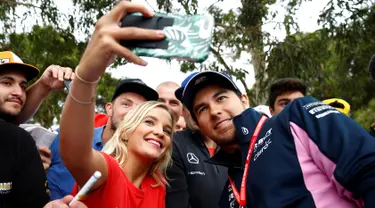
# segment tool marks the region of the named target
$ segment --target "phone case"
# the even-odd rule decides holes
[[[122,42],[122,45],[129,47],[137,56],[145,56],[166,59],[170,59],[172,58],[194,62],[203,62],[209,57],[210,49],[214,25],[214,21],[213,17],[206,15],[196,15],[186,16],[171,14],[155,13],[154,19],[159,17],[167,20],[162,23],[158,20],[151,23],[153,26],[148,25],[146,26],[141,23],[149,21],[146,17],[142,19],[143,22],[134,23],[134,25],[126,25],[126,16],[124,19],[121,26],[132,26],[150,29],[155,29],[162,28],[166,35],[165,40],[161,41],[142,41],[147,44],[143,46],[134,41],[126,43]],[[134,13],[130,15],[142,16],[138,13]],[[150,45],[149,43],[156,43],[158,46]],[[161,26],[160,24],[165,24]]]

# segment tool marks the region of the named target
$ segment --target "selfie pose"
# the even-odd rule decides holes
[[[251,108],[247,108],[248,100],[229,76],[216,71],[204,71],[194,76],[185,87],[182,100],[196,122],[202,133],[217,143],[221,148],[208,162],[214,164],[228,166],[228,181],[221,196],[220,207],[225,208],[232,207],[265,208],[282,207],[305,208],[329,208],[333,207],[348,208],[355,208],[360,207],[371,208],[375,207],[375,182],[375,141],[368,132],[353,120],[333,107],[308,96],[294,99],[277,115],[269,118]]]
[[[90,165],[85,165],[81,168],[80,173],[72,172],[73,176],[77,180],[83,176],[83,174],[93,169],[99,170],[103,175],[95,184],[93,190],[83,202],[89,207],[165,207],[166,181],[164,174],[165,170],[171,158],[172,148],[172,143],[171,138],[175,123],[173,114],[165,104],[155,101],[149,101],[140,104],[130,111],[122,121],[111,140],[106,144],[101,152],[93,150],[86,155],[81,154],[81,157],[92,158],[88,161]],[[68,169],[75,170],[75,165],[79,166],[83,164],[77,164],[67,165]],[[62,152],[69,154],[70,149],[74,149],[73,143],[68,150],[62,149]],[[77,183],[73,189],[73,195],[78,192]]]
[[[127,27],[120,28],[118,24],[125,13],[140,12],[147,17],[154,15],[142,6],[126,1],[122,1],[107,14],[100,18],[96,25],[95,30],[76,70],[76,78],[72,81],[70,90],[63,109],[60,127],[60,144],[61,158],[77,183],[74,188],[73,193],[78,191],[78,187],[82,187],[95,171],[101,172],[101,176],[91,189],[83,202],[90,208],[101,207],[116,207],[120,208],[133,207],[165,207],[165,186],[166,182],[163,173],[170,160],[172,148],[171,140],[175,124],[173,114],[165,104],[154,101],[142,103],[130,111],[119,125],[113,137],[104,147],[102,152],[96,151],[91,147],[94,130],[95,103],[97,83],[109,64],[114,60],[115,56],[125,57],[128,61],[141,65],[148,64],[126,48],[119,44],[119,40],[133,40],[137,39],[158,40],[165,38],[163,31],[149,30],[132,27]]]

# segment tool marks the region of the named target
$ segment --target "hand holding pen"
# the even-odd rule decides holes
[[[101,176],[101,174],[99,171],[95,171],[95,172],[82,188],[80,190],[76,195],[74,198],[70,195],[65,197],[62,199],[49,202],[44,208],[86,208],[88,207],[81,202],[78,201],[82,199],[82,198],[86,196],[86,195]]]
[[[73,197],[74,196],[68,195],[61,199],[52,201],[45,205],[44,208],[88,208],[85,204],[79,201],[73,203],[72,206],[67,205],[72,201]]]
[[[73,203],[82,199],[83,199],[93,186],[98,180],[101,176],[101,173],[99,171],[95,171],[93,175],[91,177],[86,183],[79,191],[73,199],[69,204],[69,206],[72,206]]]

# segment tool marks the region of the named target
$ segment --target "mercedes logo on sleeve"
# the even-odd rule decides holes
[[[194,164],[199,164],[199,160],[197,156],[193,153],[189,153],[191,152],[187,153],[187,159],[189,163]]]

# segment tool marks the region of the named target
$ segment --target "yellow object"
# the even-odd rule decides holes
[[[11,69],[22,71],[26,76],[26,78],[28,81],[38,76],[39,72],[39,69],[29,64],[23,63],[23,62],[17,55],[10,51],[2,51],[4,52],[0,52],[0,70]]]
[[[327,99],[323,101],[323,103],[327,104],[335,108],[342,113],[348,116],[350,116],[350,104],[346,101],[342,99],[336,98],[330,98],[332,99]]]

